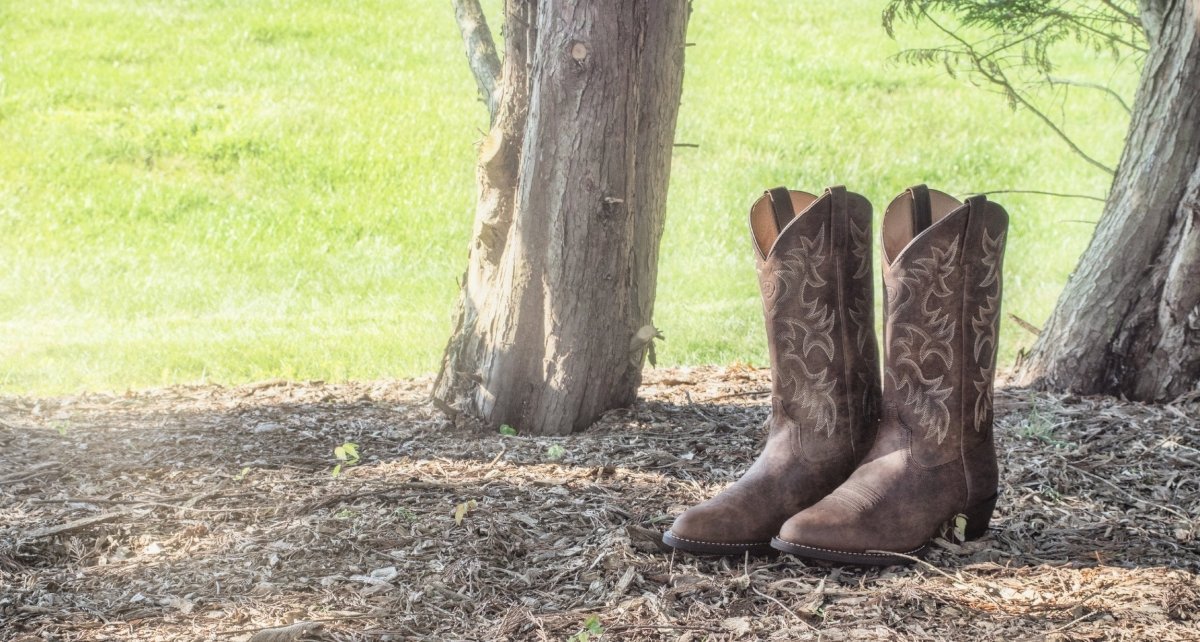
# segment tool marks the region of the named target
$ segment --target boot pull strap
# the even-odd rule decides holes
[[[847,191],[844,185],[836,185],[825,188],[826,190],[831,196],[831,205],[835,210],[840,211],[845,210],[846,197]]]
[[[987,202],[987,197],[983,193],[966,198],[965,203],[969,205],[972,212],[977,212],[981,210]]]
[[[912,212],[912,234],[914,238],[930,227],[932,224],[932,209],[929,191],[926,185],[921,184],[908,189],[913,199]]]
[[[795,215],[790,192],[786,187],[780,186],[767,191],[772,207],[776,224],[776,228],[777,232],[781,232],[786,225],[791,222]]]
[[[826,192],[830,195],[830,225],[831,241],[839,257],[844,255],[847,245],[849,211],[847,205],[847,191],[844,185],[837,185],[826,188]]]

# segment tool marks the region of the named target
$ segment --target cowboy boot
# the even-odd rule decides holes
[[[998,470],[992,431],[992,395],[1000,309],[1002,262],[1008,218],[1004,209],[979,195],[961,203],[949,195],[917,185],[893,201],[885,213],[882,234],[883,279],[886,290],[884,340],[884,414],[875,443],[862,465],[826,498],[788,520],[773,543],[774,548],[805,557],[853,564],[882,565],[906,563],[922,553],[944,525],[953,522],[959,535],[969,540],[985,534],[997,498]]]
[[[878,422],[880,397],[876,341],[874,332],[870,250],[871,206],[865,198],[839,187],[828,188],[821,197],[777,187],[764,195],[751,207],[750,222],[765,316],[772,375],[771,409],[766,446],[749,471],[715,497],[679,515],[663,539],[666,544],[687,552],[725,555],[770,551],[770,541],[784,521],[830,492],[852,472],[872,443]]]

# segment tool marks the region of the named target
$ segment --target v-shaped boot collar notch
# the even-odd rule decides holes
[[[750,208],[749,223],[757,257],[761,260],[765,260],[774,254],[776,249],[786,236],[791,236],[801,220],[811,212],[828,211],[837,205],[838,198],[844,206],[846,191],[844,186],[839,185],[826,188],[820,197],[807,192],[779,187],[768,190]]]
[[[882,225],[882,253],[885,267],[889,267],[899,261],[912,247],[920,245],[923,239],[939,228],[962,216],[968,216],[972,212],[982,212],[986,206],[987,200],[985,195],[971,196],[962,202],[947,193],[930,189],[923,184],[908,189],[891,202],[885,212]]]

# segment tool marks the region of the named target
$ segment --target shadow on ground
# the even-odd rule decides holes
[[[424,402],[428,380],[343,384],[273,382],[236,388],[184,387],[130,394],[45,399],[0,397],[0,638],[24,640],[247,640],[263,629],[305,621],[310,640],[457,639],[567,640],[594,616],[606,639],[662,640],[809,639],[1198,639],[1200,611],[1200,405],[1147,406],[1103,398],[1071,398],[1005,388],[996,393],[1004,493],[990,536],[961,546],[941,540],[924,565],[871,570],[812,566],[790,557],[714,560],[662,553],[654,538],[680,511],[734,479],[757,454],[768,378],[762,370],[704,368],[652,371],[635,408],[611,412],[591,432],[568,438],[481,436],[446,429],[443,419]],[[363,459],[334,478],[334,448],[347,441],[358,445]]]

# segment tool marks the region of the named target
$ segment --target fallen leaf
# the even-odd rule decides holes
[[[749,617],[735,617],[722,620],[721,624],[721,628],[730,632],[736,636],[741,637],[747,635],[751,632],[751,625]]]
[[[476,500],[470,500],[467,502],[463,502],[456,505],[453,516],[454,518],[455,524],[461,526],[466,515],[477,507],[477,503]]]

